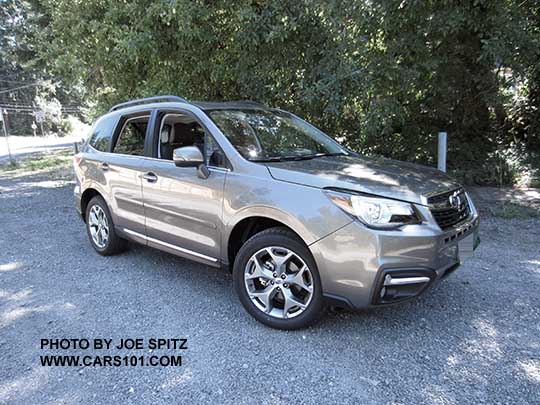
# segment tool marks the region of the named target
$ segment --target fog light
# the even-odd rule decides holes
[[[420,295],[431,283],[436,277],[435,271],[428,269],[391,269],[383,271],[382,278],[379,282],[379,292],[374,297],[373,304],[387,304],[402,301]]]

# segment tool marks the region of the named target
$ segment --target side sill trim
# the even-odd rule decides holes
[[[218,259],[199,253],[165,242],[154,238],[148,237],[144,235],[126,228],[123,228],[123,231],[129,234],[143,239],[150,242],[156,243],[174,250],[197,257],[216,263]]]

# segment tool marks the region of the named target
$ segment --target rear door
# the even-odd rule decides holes
[[[216,265],[220,256],[223,191],[228,168],[221,150],[210,134],[191,113],[175,111],[157,111],[156,116],[153,138],[153,155],[146,168],[143,183],[144,206],[148,244],[188,258],[212,265]],[[199,177],[197,167],[177,167],[172,160],[173,149],[183,146],[197,146],[203,154],[210,174],[207,178]]]
[[[147,111],[122,116],[119,122],[111,143],[111,150],[101,164],[101,169],[107,180],[112,208],[113,220],[117,228],[144,243],[145,223],[142,189],[142,175],[146,172],[145,143],[148,130],[151,112]]]

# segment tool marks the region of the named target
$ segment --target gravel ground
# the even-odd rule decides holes
[[[540,220],[510,220],[486,219],[482,225],[482,243],[475,257],[442,283],[416,301],[399,306],[355,313],[329,313],[316,327],[296,332],[275,331],[258,323],[245,313],[234,294],[230,274],[134,244],[126,254],[105,258],[94,253],[72,205],[72,185],[34,176],[0,180],[0,403],[67,403],[124,401],[130,403],[193,402],[242,403],[450,403],[540,403]],[[39,364],[41,338],[188,338],[182,367],[44,367]],[[59,354],[88,354],[81,350],[55,352]]]

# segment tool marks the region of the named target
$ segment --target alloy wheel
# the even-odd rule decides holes
[[[261,311],[273,317],[281,319],[288,319],[298,316],[307,309],[313,297],[313,278],[310,270],[302,258],[291,250],[283,247],[271,246],[262,249],[253,254],[246,264],[244,272],[244,280],[248,295],[253,304]]]
[[[91,207],[88,219],[88,224],[91,236],[94,243],[100,250],[106,247],[109,237],[109,226],[108,221],[106,215],[104,211],[100,206],[96,204]]]

